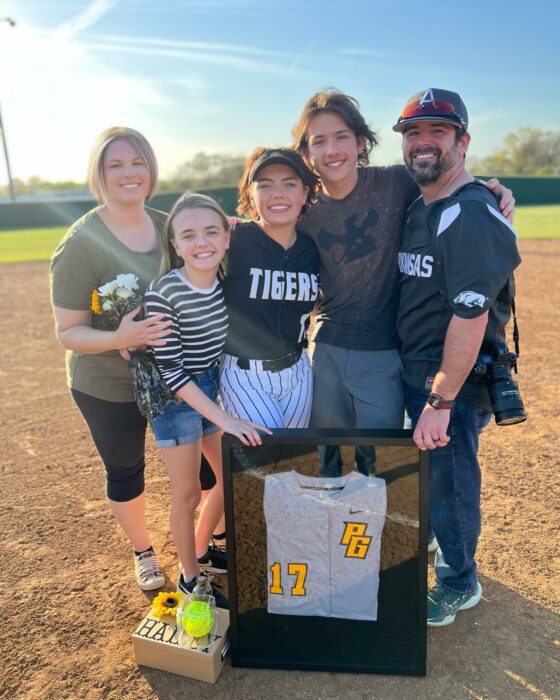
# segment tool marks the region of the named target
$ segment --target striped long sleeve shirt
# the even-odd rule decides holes
[[[200,289],[191,285],[176,268],[165,275],[153,281],[146,292],[145,304],[148,317],[162,312],[168,318],[172,320],[171,333],[165,338],[166,345],[152,348],[158,367],[165,382],[172,391],[176,392],[188,383],[195,374],[203,372],[216,364],[223,350],[228,326],[228,318],[221,285],[218,281],[209,289]]]

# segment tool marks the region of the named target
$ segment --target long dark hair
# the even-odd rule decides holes
[[[373,147],[378,144],[377,136],[370,128],[359,110],[359,102],[354,98],[345,94],[334,88],[330,88],[316,93],[306,103],[298,120],[292,131],[294,139],[293,148],[303,157],[308,159],[309,147],[307,133],[310,120],[321,113],[334,113],[338,115],[355,135],[357,139],[363,136],[365,143],[364,147],[358,158],[358,165],[366,167],[369,163],[369,155]]]

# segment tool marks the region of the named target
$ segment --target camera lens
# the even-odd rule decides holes
[[[495,418],[496,423],[501,426],[516,424],[525,421],[527,417],[516,381],[512,378],[510,368],[504,364],[492,364],[488,366],[488,371],[486,377],[490,400]]]

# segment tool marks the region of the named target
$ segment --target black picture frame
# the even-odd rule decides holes
[[[411,430],[275,430],[273,436],[263,436],[263,445],[256,447],[245,447],[234,437],[225,434],[222,441],[226,522],[228,534],[228,591],[230,607],[230,633],[232,666],[247,667],[392,674],[425,676],[426,672],[426,628],[428,505],[428,457],[414,445]],[[343,463],[342,476],[355,471],[354,454],[357,446],[376,451],[375,476],[384,480],[387,497],[387,511],[381,542],[377,621],[312,615],[273,614],[266,609],[269,590],[266,523],[263,504],[264,481],[267,476],[293,470],[304,478],[320,476],[319,445],[339,448]],[[313,521],[301,533],[313,547]]]

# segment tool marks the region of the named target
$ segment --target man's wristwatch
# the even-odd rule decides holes
[[[454,400],[449,400],[445,399],[439,395],[434,393],[430,393],[427,399],[426,403],[435,409],[451,409],[454,404]]]

